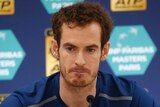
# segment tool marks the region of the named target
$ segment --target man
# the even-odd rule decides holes
[[[54,56],[59,59],[60,65],[60,72],[52,75],[46,79],[43,79],[34,83],[34,84],[16,91],[9,96],[2,104],[1,107],[68,107],[86,107],[90,106],[95,107],[159,107],[143,88],[140,88],[136,83],[121,78],[117,78],[111,75],[103,73],[100,71],[98,71],[100,61],[105,60],[109,50],[110,46],[109,40],[112,27],[112,21],[108,14],[97,4],[93,3],[79,3],[74,5],[62,8],[59,12],[55,13],[52,20],[53,24],[54,39],[52,41],[52,47]],[[91,96],[88,99],[89,94]]]

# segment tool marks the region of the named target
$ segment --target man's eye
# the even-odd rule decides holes
[[[75,50],[74,48],[70,47],[66,47],[66,50],[71,52]]]
[[[93,53],[97,50],[90,48],[86,50],[90,53]]]

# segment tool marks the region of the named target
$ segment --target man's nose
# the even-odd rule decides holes
[[[84,66],[86,63],[86,59],[84,57],[83,53],[78,53],[75,60],[75,64],[79,66]]]

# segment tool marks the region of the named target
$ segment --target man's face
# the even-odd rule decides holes
[[[65,24],[62,25],[62,31],[60,45],[58,52],[60,64],[61,79],[62,77],[66,83],[72,86],[77,87],[83,87],[87,86],[93,82],[96,79],[99,66],[100,60],[105,58],[102,58],[103,54],[108,54],[103,50],[105,49],[101,50],[101,30],[100,25],[94,22],[84,27],[81,27],[77,26],[73,28],[70,28]],[[108,44],[107,51],[108,53],[109,44],[108,42]]]

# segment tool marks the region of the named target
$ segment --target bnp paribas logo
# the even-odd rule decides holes
[[[16,74],[25,56],[25,53],[18,40],[12,30],[8,29],[3,29],[5,30],[0,30],[0,80],[12,80]]]
[[[76,3],[78,2],[82,2],[85,0],[41,0],[42,3],[46,10],[47,10],[48,14],[52,14],[58,11],[61,7],[65,7]]]
[[[121,11],[141,11],[146,10],[147,6],[147,0],[111,0],[110,5],[111,3],[111,10],[116,12]]]
[[[157,49],[148,32],[143,25],[133,25],[129,26],[115,26],[111,35],[111,40],[110,38],[111,46],[107,59],[106,59],[115,75],[119,76],[136,75],[144,75],[153,58],[155,53],[156,53]]]
[[[13,0],[0,0],[0,15],[10,15],[14,14],[15,10],[15,1]]]

